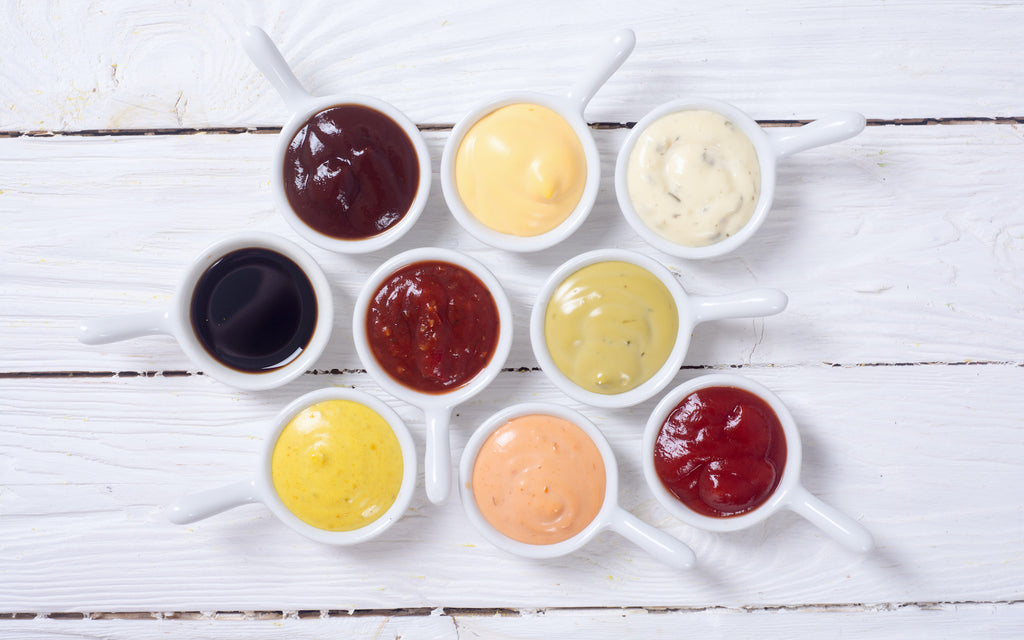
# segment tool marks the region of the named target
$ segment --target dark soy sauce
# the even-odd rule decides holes
[[[225,366],[244,372],[255,373],[271,371],[284,366],[298,357],[307,346],[313,334],[317,320],[317,304],[314,290],[307,275],[289,258],[271,250],[262,248],[246,248],[226,254],[203,273],[195,286],[191,301],[190,318],[194,333],[208,353]]]

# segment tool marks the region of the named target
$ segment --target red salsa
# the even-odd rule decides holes
[[[366,331],[370,348],[379,365],[393,378],[404,385],[420,392],[439,393],[458,388],[472,379],[488,364],[495,350],[500,326],[497,306],[487,287],[473,274],[464,268],[446,262],[429,261],[411,264],[400,269],[387,278],[373,295],[366,319]]]
[[[296,132],[285,154],[283,173],[283,183],[288,201],[297,216],[317,232],[336,238],[354,240],[376,236],[398,223],[408,212],[418,188],[420,171],[415,147],[402,127],[380,111],[362,105],[346,104],[326,109],[314,115]]]
[[[778,485],[785,465],[787,452],[784,431],[775,413],[767,403],[753,393],[735,387],[708,387],[690,394],[677,405],[665,420],[655,442],[654,467],[664,487],[690,509],[705,516],[718,517],[736,516],[755,509],[767,501]]]

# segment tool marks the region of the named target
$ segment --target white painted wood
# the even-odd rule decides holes
[[[690,529],[668,516],[651,497],[640,474],[639,432],[654,401],[629,410],[601,411],[562,399],[537,372],[503,374],[489,389],[457,411],[452,436],[456,460],[472,429],[493,411],[517,401],[548,400],[575,407],[593,419],[609,439],[620,466],[621,504],[639,517],[683,539],[695,549],[700,567],[688,573],[669,569],[619,537],[605,533],[578,553],[548,562],[529,561],[497,551],[471,528],[456,497],[441,507],[427,503],[420,484],[409,513],[380,539],[353,549],[329,548],[307,541],[282,525],[261,505],[249,505],[189,526],[169,525],[160,509],[178,495],[250,477],[268,420],[292,398],[321,385],[349,384],[378,395],[383,392],[363,375],[307,377],[286,389],[258,394],[232,393],[205,377],[60,380],[2,380],[0,530],[3,552],[0,609],[10,611],[267,611],[312,609],[629,607],[788,607],[820,604],[869,605],[916,602],[1005,602],[1019,600],[1023,574],[1020,533],[1024,528],[1019,408],[1020,366],[933,366],[905,367],[774,367],[743,372],[778,392],[797,419],[804,443],[802,482],[816,495],[862,522],[877,537],[878,551],[865,557],[848,552],[795,514],[781,513],[751,531],[718,535]],[[406,404],[388,399],[409,425],[422,452],[422,417]]]
[[[791,297],[788,310],[768,319],[724,321],[697,327],[686,364],[754,364],[1005,361],[1018,363],[1024,350],[1023,233],[1019,217],[1024,201],[1018,168],[1024,155],[1024,137],[1015,125],[966,126],[870,127],[854,140],[797,155],[782,166],[776,206],[758,235],[732,255],[708,261],[686,261],[663,255],[646,246],[621,218],[610,184],[614,155],[626,131],[595,131],[604,160],[603,186],[591,217],[570,240],[541,254],[509,254],[489,249],[461,230],[446,208],[436,181],[430,201],[414,232],[387,250],[366,256],[334,255],[303,242],[274,210],[268,187],[274,135],[240,135],[19,139],[1,141],[0,229],[7,252],[0,269],[0,371],[145,371],[190,369],[190,365],[171,338],[153,337],[102,347],[78,345],[75,335],[80,319],[120,312],[143,312],[168,304],[181,268],[205,246],[231,232],[253,228],[278,233],[301,243],[320,261],[335,286],[337,336],[317,366],[322,370],[360,367],[350,340],[351,307],[366,276],[390,255],[420,245],[439,245],[463,250],[494,269],[514,303],[516,338],[508,366],[535,366],[528,339],[528,316],[541,281],[564,259],[593,247],[616,246],[652,253],[677,272],[684,287],[694,294],[713,294],[760,286],[780,287]],[[446,132],[427,135],[436,167]]]
[[[632,609],[586,610],[553,610],[521,614],[468,615],[437,610],[432,615],[302,617],[234,614],[143,620],[99,618],[83,620],[52,619],[0,621],[0,632],[24,640],[45,640],[66,635],[87,640],[148,640],[171,637],[186,637],[198,640],[219,640],[242,637],[258,640],[301,640],[330,637],[361,639],[399,638],[471,640],[501,638],[506,640],[577,637],[598,640],[615,640],[623,637],[665,640],[703,635],[744,639],[787,639],[795,637],[835,638],[858,637],[911,639],[956,636],[985,637],[1013,637],[1024,625],[1020,606],[997,607],[990,605],[947,605],[943,606],[885,608],[859,607],[812,610],[743,610],[725,609],[663,612]]]
[[[868,607],[837,608],[820,610],[722,610],[662,612],[604,610],[591,612],[557,611],[511,618],[479,617],[455,617],[461,640],[500,638],[514,639],[575,637],[614,640],[618,638],[654,638],[669,639],[704,636],[756,640],[762,638],[846,638],[850,637],[916,639],[956,636],[987,637],[1015,637],[1024,625],[1020,607],[964,606],[942,606],[925,608],[911,607],[881,610]]]
[[[982,2],[706,3],[518,2],[391,3],[273,2],[179,3],[61,0],[0,5],[0,243],[0,637],[196,638],[429,637],[439,638],[628,637],[1017,637],[1024,626],[1022,391],[1024,327],[1020,165],[1024,160],[1019,63],[1021,3]],[[567,257],[597,245],[647,250],[619,217],[609,175],[626,129],[595,130],[605,175],[594,214],[569,243],[539,255],[513,256],[490,250],[460,231],[445,209],[437,184],[415,233],[386,252],[347,258],[309,248],[332,278],[338,304],[337,335],[317,369],[357,369],[347,312],[365,275],[395,252],[425,243],[458,248],[496,269],[512,298],[517,336],[507,367],[493,386],[458,410],[452,434],[456,458],[473,426],[512,401],[545,399],[581,409],[606,432],[619,460],[622,506],[693,545],[701,566],[691,573],[673,572],[611,533],[562,560],[531,562],[496,551],[469,527],[457,499],[434,507],[419,490],[408,515],[383,538],[354,550],[307,543],[254,504],[184,528],[167,524],[160,508],[179,494],[247,476],[271,416],[300,393],[325,385],[351,385],[386,397],[364,373],[307,375],[283,389],[258,394],[233,391],[202,375],[137,377],[135,373],[192,369],[170,339],[148,338],[106,347],[83,347],[73,337],[78,319],[112,311],[144,311],[169,301],[180,266],[204,246],[234,229],[261,229],[297,239],[269,203],[271,134],[18,137],[16,132],[277,127],[289,114],[237,43],[244,24],[265,26],[312,93],[367,92],[394,103],[419,124],[451,125],[475,103],[510,88],[566,92],[605,38],[624,25],[637,30],[638,48],[593,100],[585,115],[591,122],[631,122],[662,101],[690,92],[731,101],[760,119],[807,119],[834,108],[856,109],[875,119],[1005,118],[1002,125],[872,126],[854,140],[797,155],[782,165],[775,209],[759,236],[730,258],[688,263],[657,254],[692,292],[709,294],[756,286],[782,287],[792,302],[781,316],[698,327],[680,382],[707,370],[741,372],[775,389],[797,417],[804,438],[804,482],[811,491],[870,527],[880,547],[866,558],[850,554],[794,514],[781,514],[747,532],[719,536],[689,529],[664,513],[641,482],[638,433],[655,400],[630,410],[600,411],[577,405],[555,392],[535,366],[526,337],[526,316],[542,278]],[[390,398],[422,447],[422,418],[416,410]],[[436,171],[447,131],[426,133]],[[25,374],[80,370],[84,377],[24,378]]]
[[[433,3],[242,2],[184,3],[62,0],[58,2],[4,4],[0,30],[4,61],[0,69],[0,130],[16,131],[280,125],[288,116],[280,100],[244,54],[238,36],[246,23],[266,27],[309,90],[319,95],[349,92],[376,94],[407,112],[416,122],[453,123],[474,104],[511,88],[564,94],[589,64],[593,51],[618,28],[631,26],[639,37],[635,53],[594,100],[587,117],[595,121],[634,121],[655,105],[683,94],[707,95],[735,103],[760,118],[806,118],[830,109],[852,107],[876,118],[987,116],[1020,116],[1024,90],[1016,80],[1023,7],[1018,3],[909,1],[822,3],[804,0],[763,5],[733,0],[681,5],[671,0],[635,3],[600,0],[584,5],[541,0]]]
[[[118,640],[154,640],[158,638],[191,638],[195,640],[212,640],[244,637],[256,640],[301,640],[317,638],[343,638],[355,640],[372,640],[410,638],[429,640],[457,640],[460,636],[457,619],[439,613],[434,616],[369,616],[320,618],[310,619],[291,616],[281,618],[261,619],[255,616],[229,615],[194,620],[168,619],[142,620],[102,619],[70,620],[56,619],[0,621],[0,637],[18,638],[24,640],[74,636],[83,640],[95,639]]]

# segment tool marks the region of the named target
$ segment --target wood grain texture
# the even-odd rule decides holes
[[[866,557],[849,553],[805,521],[786,511],[747,531],[717,535],[688,528],[667,515],[652,498],[640,473],[639,434],[654,401],[629,410],[603,411],[580,406],[556,395],[539,373],[509,373],[456,411],[451,444],[457,459],[470,432],[492,412],[517,401],[538,400],[569,404],[594,420],[607,436],[619,462],[622,506],[692,545],[699,559],[697,570],[675,572],[617,536],[604,533],[578,553],[547,562],[531,562],[495,550],[470,527],[456,496],[442,507],[428,504],[420,488],[406,516],[378,540],[355,549],[331,548],[309,542],[281,525],[260,505],[245,506],[184,528],[166,523],[160,508],[179,495],[250,477],[269,419],[293,397],[319,386],[346,384],[386,397],[365,375],[307,377],[285,389],[259,394],[230,393],[206,377],[0,381],[3,453],[0,534],[3,543],[0,611],[267,611],[313,609],[629,607],[763,607],[931,602],[1008,602],[1020,599],[1022,567],[1021,461],[1024,455],[1017,414],[1021,367],[992,365],[969,367],[775,367],[743,372],[778,392],[800,425],[804,447],[802,481],[813,493],[864,523],[875,535],[879,549]],[[422,452],[422,419],[417,410],[388,398],[409,425]]]
[[[274,210],[269,194],[270,158],[276,135],[236,135],[21,139],[3,140],[0,228],[8,255],[0,269],[0,371],[160,371],[192,368],[172,339],[157,336],[103,347],[78,345],[75,335],[80,320],[108,314],[142,312],[169,304],[182,268],[204,247],[231,232],[258,229],[298,240],[317,258],[331,279],[336,301],[336,337],[316,367],[323,370],[360,368],[350,337],[352,305],[366,276],[389,256],[422,244],[455,248],[479,259],[497,274],[513,303],[515,339],[508,367],[536,366],[528,338],[528,317],[541,282],[564,260],[587,249],[615,246],[653,254],[674,270],[689,293],[711,295],[762,286],[779,287],[791,297],[787,311],[766,319],[722,321],[696,327],[686,365],[785,365],[828,362],[839,364],[990,361],[1020,363],[1024,345],[1023,227],[1017,214],[1024,209],[1024,189],[1015,169],[1024,155],[1024,136],[1017,124],[919,127],[871,127],[853,140],[797,155],[781,166],[775,207],[757,236],[732,255],[706,261],[684,261],[650,250],[621,218],[611,185],[614,157],[626,131],[594,131],[604,158],[602,187],[590,219],[569,241],[539,254],[509,254],[492,250],[461,231],[444,204],[437,179],[426,209],[414,232],[388,249],[364,256],[335,255],[303,243]],[[446,132],[427,133],[436,171]]]
[[[1024,370],[1024,185],[1024,90],[1019,77],[1021,3],[854,0],[826,5],[806,0],[763,6],[731,0],[709,3],[518,2],[325,2],[11,2],[0,9],[0,638],[312,638],[759,637],[1018,637],[1024,625],[1024,447],[1020,419]],[[351,306],[365,277],[388,256],[419,245],[456,247],[494,268],[512,299],[516,336],[506,369],[492,386],[457,410],[451,439],[456,459],[476,423],[514,401],[545,400],[579,409],[606,433],[619,462],[622,506],[694,547],[700,564],[692,573],[674,572],[610,532],[558,561],[531,562],[497,551],[472,530],[457,498],[437,507],[425,499],[421,482],[408,515],[381,539],[355,549],[324,548],[287,530],[260,505],[249,505],[183,528],[167,524],[162,507],[181,494],[249,476],[269,419],[294,396],[327,385],[353,386],[385,398],[407,422],[422,451],[420,411],[386,396],[362,370],[351,345]],[[782,513],[746,532],[718,536],[686,527],[663,512],[641,480],[638,434],[656,400],[625,410],[596,410],[568,401],[538,372],[527,338],[527,317],[543,277],[571,255],[602,245],[646,251],[667,264],[692,294],[717,294],[755,286],[781,287],[791,298],[787,311],[769,319],[725,321],[698,327],[678,383],[706,372],[739,372],[773,388],[793,411],[804,438],[803,482],[812,492],[865,524],[879,541],[873,555],[854,556],[794,514]],[[387,250],[365,256],[339,256],[306,246],[328,273],[337,302],[336,336],[313,372],[284,388],[259,394],[234,391],[196,372],[170,338],[146,338],[104,347],[80,346],[74,333],[81,318],[147,310],[170,303],[179,271],[201,248],[235,230],[258,229],[298,240],[269,200],[270,155],[288,111],[238,43],[245,24],[263,25],[312,94],[367,93],[394,103],[425,129],[436,178],[428,207],[413,234]],[[875,124],[850,141],[799,154],[781,164],[775,208],[759,235],[731,257],[685,262],[649,250],[621,219],[610,181],[615,156],[631,124],[656,105],[686,93],[731,101],[762,121],[805,121],[837,108],[861,110]],[[622,26],[636,30],[638,47],[586,109],[603,159],[602,187],[591,218],[569,242],[537,255],[510,255],[488,249],[457,228],[442,199],[436,172],[449,127],[475,104],[511,88],[563,94],[579,79],[602,44]]]
[[[259,640],[301,640],[335,637],[369,640],[411,638],[430,640],[522,639],[584,637],[596,640],[615,640],[622,637],[668,639],[706,634],[714,637],[786,639],[798,636],[822,638],[859,637],[921,639],[953,634],[977,637],[1012,637],[1023,625],[1021,606],[995,607],[988,605],[950,605],[885,609],[835,607],[818,610],[767,610],[649,611],[625,608],[604,610],[548,610],[518,615],[435,611],[429,614],[385,616],[335,615],[326,617],[286,615],[220,614],[137,620],[112,618],[103,614],[87,620],[73,619],[0,620],[0,631],[23,640],[46,640],[67,635],[86,640],[147,640],[170,637],[188,637],[197,640],[220,640],[243,637]]]
[[[0,80],[5,89],[0,110],[0,131],[37,131],[279,125],[287,118],[285,107],[243,52],[238,37],[246,24],[259,24],[271,34],[308,90],[316,94],[365,93],[387,99],[421,123],[454,123],[473,105],[511,88],[564,94],[590,65],[596,49],[620,27],[633,27],[639,40],[633,55],[594,100],[587,117],[598,122],[635,121],[651,107],[681,95],[706,95],[735,103],[760,118],[807,118],[830,109],[853,108],[876,118],[964,116],[1020,116],[1024,98],[1015,58],[1024,8],[1017,3],[983,2],[858,1],[826,6],[806,0],[760,6],[733,0],[683,8],[673,1],[623,3],[606,0],[580,5],[538,0],[399,4],[374,1],[341,4],[324,0],[293,5],[271,2],[179,3],[65,0],[43,3],[5,3],[0,38],[7,50]]]

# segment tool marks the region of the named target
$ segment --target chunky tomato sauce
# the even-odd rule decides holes
[[[378,363],[396,380],[406,386],[421,392],[438,393],[458,388],[472,379],[488,364],[496,348],[500,325],[497,306],[486,286],[471,272],[450,263],[429,261],[406,266],[392,274],[378,289],[372,299],[366,321],[366,329],[370,348]]]
[[[692,393],[681,401],[665,420],[655,442],[654,455],[655,469],[665,488],[692,510],[705,516],[724,517],[739,515],[757,508],[769,498],[778,485],[785,465],[787,452],[784,432],[776,414],[766,402],[750,392],[732,387],[709,387]]]

